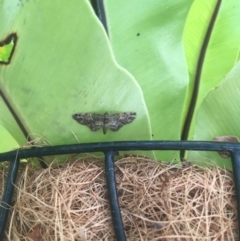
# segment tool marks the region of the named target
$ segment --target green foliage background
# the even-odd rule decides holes
[[[10,65],[0,65],[0,91],[11,106],[31,138],[41,135],[54,145],[61,144],[126,140],[180,140],[183,135],[184,127],[194,95],[197,98],[189,129],[185,135],[187,140],[212,140],[215,136],[224,135],[240,136],[237,120],[238,116],[239,86],[239,66],[238,62],[240,37],[240,2],[236,0],[200,0],[160,1],[156,0],[142,1],[110,1],[104,0],[108,27],[108,36],[87,0],[81,1],[73,0],[60,3],[56,0],[50,1],[25,1],[12,0],[0,2],[0,41],[12,33],[17,33],[18,39]],[[80,125],[71,118],[72,114],[79,112],[91,112],[102,113],[106,112],[115,113],[134,110],[137,114],[137,118],[132,124],[127,125],[118,132],[108,132],[106,136],[99,132],[90,132],[88,128]],[[26,139],[2,98],[0,104],[0,151],[5,151],[25,143]],[[230,161],[223,159],[216,154],[191,152],[186,155],[190,160],[198,164],[211,163],[231,168]],[[173,151],[148,153],[157,159],[166,161],[179,160],[179,152]],[[0,53],[6,54],[6,46],[1,46]],[[197,86],[197,95],[193,92]]]

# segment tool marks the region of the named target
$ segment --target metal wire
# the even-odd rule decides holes
[[[114,168],[114,156],[118,151],[149,150],[185,150],[208,151],[228,151],[231,153],[231,157],[233,168],[234,179],[236,188],[237,198],[238,220],[240,224],[240,143],[209,142],[191,141],[132,141],[130,142],[116,142],[94,143],[80,144],[68,145],[54,146],[25,149],[21,149],[0,154],[0,162],[9,161],[10,163],[5,189],[1,204],[0,213],[0,241],[2,240],[6,225],[9,208],[11,207],[11,201],[19,166],[19,160],[25,158],[67,154],[80,153],[103,152],[105,155],[105,162],[106,178],[109,200],[113,223],[117,241],[125,241],[126,239],[125,233],[118,201],[116,187]]]
[[[111,151],[105,153],[105,166],[106,178],[108,193],[110,206],[113,224],[115,231],[115,233],[117,240],[125,241],[126,239],[122,218],[119,206],[118,197],[116,187],[116,183],[114,167],[114,156],[117,152]]]
[[[17,175],[18,172],[20,159],[18,158],[12,158],[14,159],[10,159],[10,162],[8,174],[5,186],[0,208],[0,241],[1,241],[4,235],[4,231],[6,226],[9,210],[11,207],[11,202],[14,190],[14,185],[16,181]]]

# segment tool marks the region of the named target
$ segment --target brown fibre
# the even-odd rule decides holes
[[[116,162],[116,178],[123,221],[128,241],[153,240],[163,241],[208,240],[237,240],[238,234],[236,204],[236,198],[232,173],[216,167],[208,168],[201,168],[194,166],[190,166],[182,168],[153,161],[147,158],[130,156]],[[7,240],[60,241],[115,240],[107,196],[104,169],[104,163],[93,158],[83,158],[73,162],[69,162],[60,166],[52,166],[46,170],[36,168],[26,165],[19,174],[14,199],[15,205],[11,210],[6,232]],[[2,181],[6,170],[1,167],[0,172]]]

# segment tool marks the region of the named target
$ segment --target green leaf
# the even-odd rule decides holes
[[[19,146],[19,145],[9,132],[1,125],[0,126],[0,137],[1,135],[0,142],[0,152],[6,152],[12,149],[20,147]]]
[[[88,1],[81,1],[75,0],[62,3],[56,0],[48,1],[31,1],[21,2],[12,0],[0,3],[1,11],[5,13],[0,15],[0,38],[3,39],[11,33],[17,33],[18,39],[10,64],[6,66],[0,66],[0,88],[4,96],[9,102],[18,118],[33,139],[36,134],[41,135],[54,145],[75,143],[150,139],[150,129],[147,110],[141,89],[135,79],[121,67],[115,61],[105,32],[92,10]],[[121,128],[118,132],[109,132],[104,136],[101,131],[92,133],[86,126],[80,125],[72,119],[72,114],[80,112],[90,112],[103,113],[107,111],[113,113],[118,112],[133,111],[137,113],[137,117],[134,122]]]
[[[197,113],[196,120],[196,124],[194,136],[194,140],[204,140],[209,141],[213,140],[216,136],[235,136],[240,137],[240,123],[239,125],[240,110],[239,106],[240,100],[240,62],[238,62],[227,76],[224,78],[219,86],[210,91],[202,103]],[[188,159],[195,163],[203,165],[205,164],[208,165],[213,164],[217,165],[221,167],[231,168],[231,158],[225,159],[220,157],[217,153],[211,152],[189,152]]]
[[[0,42],[0,64],[8,64],[10,62],[13,52],[16,40],[16,35],[14,34],[12,34],[9,36],[4,40]]]
[[[184,34],[184,44],[190,81],[185,105],[184,116],[185,125],[183,129],[183,139],[192,139],[194,134],[195,114],[208,92],[219,84],[223,78],[230,70],[233,67],[238,55],[240,39],[240,25],[236,23],[240,22],[240,2],[237,0],[222,1],[218,0],[211,1],[207,0],[195,0],[189,14],[186,24]],[[186,125],[188,118],[189,120],[189,126]]]
[[[12,115],[11,111],[10,110],[7,106],[0,94],[0,127],[1,125],[0,134],[1,140],[0,145],[0,149],[3,150],[7,151],[5,147],[9,145],[9,150],[14,148],[16,147],[16,143],[18,143],[18,146],[26,143],[26,137],[16,121]],[[14,138],[14,141],[11,139]],[[1,90],[0,93],[1,95]],[[9,141],[10,143],[7,142]]]
[[[149,114],[152,130],[152,138],[155,140],[180,140],[182,111],[184,103],[188,82],[188,76],[182,42],[183,29],[192,0],[181,0],[176,2],[175,0],[165,1],[155,1],[157,0],[141,1],[135,0],[129,1],[125,0],[117,1],[104,0],[109,32],[109,36],[117,61],[125,68],[132,73],[138,82],[143,92]],[[162,152],[157,154],[158,159],[170,161],[178,157],[178,151],[171,152]]]
[[[31,1],[21,2],[14,0],[0,3],[0,39],[2,44],[9,35],[16,33],[18,39],[14,44],[12,58],[8,58],[9,65],[0,65],[0,90],[22,125],[33,139],[35,133],[44,137],[52,144],[64,144],[82,142],[126,140],[169,140],[194,139],[198,136],[194,131],[195,116],[209,91],[219,84],[232,67],[239,56],[240,30],[239,21],[240,2],[236,0],[220,1],[195,0],[165,1],[150,0],[146,2],[140,1],[111,1],[105,0],[110,42],[102,26],[97,19],[88,1],[80,1],[74,0],[63,5],[56,0],[50,1]],[[109,132],[104,136],[101,131],[92,133],[87,127],[80,125],[71,118],[72,114],[80,112],[94,112],[102,114],[107,111],[113,113],[132,111],[137,112],[137,119],[116,133]],[[157,159],[169,161],[178,157],[178,151],[157,153]],[[12,123],[11,117],[6,116],[1,125],[8,130],[6,123]],[[186,124],[186,120],[190,120],[187,131],[183,134]],[[112,52],[111,45],[117,60],[125,69],[118,65]],[[192,105],[192,115],[189,114]],[[192,100],[196,97],[196,103]]]

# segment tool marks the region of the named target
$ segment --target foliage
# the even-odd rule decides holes
[[[52,144],[62,144],[124,140],[179,140],[183,139],[196,140],[211,140],[220,134],[240,136],[236,120],[237,116],[236,106],[231,104],[238,100],[238,89],[231,86],[226,87],[227,78],[235,87],[239,81],[239,74],[230,74],[224,78],[233,67],[233,73],[240,73],[236,61],[239,55],[240,31],[239,20],[240,2],[236,0],[201,0],[159,1],[155,0],[143,1],[132,0],[104,1],[108,26],[108,36],[93,11],[89,1],[80,1],[74,0],[63,5],[56,1],[21,1],[13,0],[0,3],[0,41],[15,32],[18,37],[10,64],[0,65],[0,90],[4,100],[0,102],[1,110],[0,124],[18,141],[19,145],[24,144],[23,132],[34,139],[34,133],[40,134]],[[100,132],[90,132],[88,128],[79,125],[71,118],[72,114],[80,112],[93,112],[102,114],[107,111],[113,113],[132,111],[137,112],[137,120],[116,132],[108,132],[105,136]],[[189,158],[204,160],[211,158],[217,165],[231,167],[221,157],[210,154],[189,153]],[[155,158],[169,161],[179,158],[179,152],[154,152]],[[221,111],[226,109],[232,118],[227,118],[225,125],[221,124]],[[214,116],[219,116],[214,128],[209,128]],[[6,51],[9,45],[0,46],[6,60]],[[11,114],[6,106],[6,101],[13,109]],[[13,111],[18,118],[18,123],[11,116]],[[209,115],[209,107],[216,114]],[[219,89],[217,98],[215,89]],[[220,101],[224,98],[232,101]],[[18,128],[20,122],[23,128]]]

